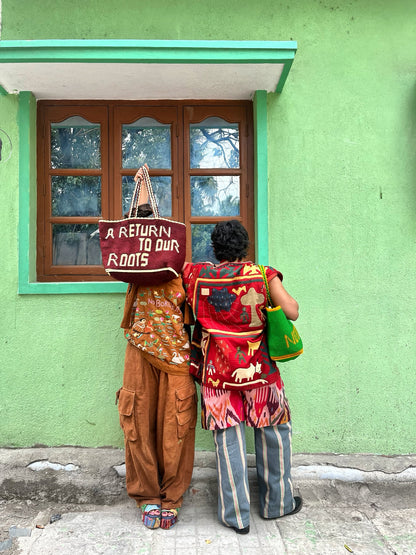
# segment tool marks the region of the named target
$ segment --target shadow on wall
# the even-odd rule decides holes
[[[10,138],[10,137],[4,129],[0,128],[0,162],[6,162],[11,158],[12,150],[12,142]]]
[[[410,117],[408,147],[412,150],[408,158],[413,160],[413,183],[416,184],[416,152],[414,146],[416,143],[416,81],[415,81],[412,92],[409,110]],[[416,186],[413,187],[414,201],[414,206],[416,209]]]

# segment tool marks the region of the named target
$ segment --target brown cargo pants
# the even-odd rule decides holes
[[[144,358],[139,349],[128,343],[126,351],[123,386],[118,393],[120,422],[125,438],[126,487],[128,495],[136,500],[137,504],[159,504],[165,509],[181,507],[183,496],[191,481],[194,459],[194,448],[197,404],[195,386],[191,375],[176,376],[166,373],[154,367]]]

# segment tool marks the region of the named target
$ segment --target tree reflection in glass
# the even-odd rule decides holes
[[[190,152],[191,168],[239,168],[240,163],[239,150],[239,127],[237,123],[230,123],[218,117],[209,117],[199,123],[190,124]]]
[[[211,234],[216,224],[191,224],[192,236],[192,262],[199,262],[210,261],[214,263],[218,262],[214,255],[211,240]]]
[[[191,176],[191,216],[238,216],[240,213],[240,180],[238,176]]]
[[[101,216],[101,176],[52,176],[51,180],[52,206],[52,216]]]
[[[97,169],[101,167],[101,151],[100,124],[90,122],[81,116],[73,116],[61,122],[57,123],[51,123],[51,168],[56,169],[62,169],[69,168],[76,169],[80,168],[89,169]]]
[[[143,117],[130,124],[124,124],[122,127],[122,167],[130,169],[139,167],[146,163],[153,169],[171,169],[171,128],[170,124],[163,124],[152,118],[148,117]]]

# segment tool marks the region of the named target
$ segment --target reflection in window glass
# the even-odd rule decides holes
[[[172,207],[171,176],[152,176],[151,181],[157,204],[160,216],[165,217],[172,217]],[[132,176],[123,176],[122,181],[122,210],[123,215],[129,212],[131,201],[135,186],[134,177]]]
[[[240,180],[238,176],[191,176],[191,216],[238,216],[240,213]]]
[[[239,154],[239,127],[237,123],[230,123],[220,118],[210,117],[199,123],[190,125],[190,150],[191,168],[239,168],[240,163]]]
[[[147,117],[139,119],[133,123],[122,125],[122,168],[137,168],[147,163],[150,168],[167,169],[171,169],[171,133],[170,124],[163,124],[152,118]]]
[[[55,224],[53,227],[53,265],[102,265],[102,261],[99,241],[98,226],[95,224]]]
[[[218,264],[218,260],[215,258],[211,242],[211,234],[216,224],[191,224],[192,240],[192,262],[199,262],[210,261]]]
[[[101,216],[101,178],[98,176],[52,176],[51,181],[52,207],[52,216]]]
[[[59,123],[51,123],[51,169],[81,168],[96,169],[101,168],[101,151],[100,124],[93,123],[79,116],[73,116]]]

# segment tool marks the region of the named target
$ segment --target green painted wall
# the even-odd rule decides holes
[[[318,8],[311,17],[299,18],[293,27],[293,35],[298,41],[299,49],[283,95],[269,97],[269,155],[270,223],[270,262],[282,269],[301,306],[300,326],[306,346],[305,357],[282,371],[293,410],[295,448],[308,451],[367,452],[392,453],[416,452],[415,361],[415,328],[416,150],[416,4],[408,2],[341,2],[341,9]]]
[[[298,452],[374,452],[387,454],[416,452],[415,377],[415,318],[416,154],[416,5],[413,1],[359,0],[346,2],[261,0],[257,2],[179,1],[71,2],[71,11],[66,1],[2,0],[2,39],[95,38],[270,40],[298,40],[298,52],[282,95],[268,95],[269,224],[269,262],[283,271],[287,288],[301,303],[299,326],[305,345],[305,355],[281,368],[293,413],[294,449]],[[4,235],[2,247],[3,267],[0,290],[1,320],[0,445],[19,446],[38,444],[123,445],[113,398],[122,376],[124,342],[119,325],[123,303],[123,295],[17,295],[18,157],[17,98],[0,96],[0,126],[12,137],[14,148],[12,159],[0,165],[0,202]],[[199,430],[197,448],[212,448],[211,434]]]

